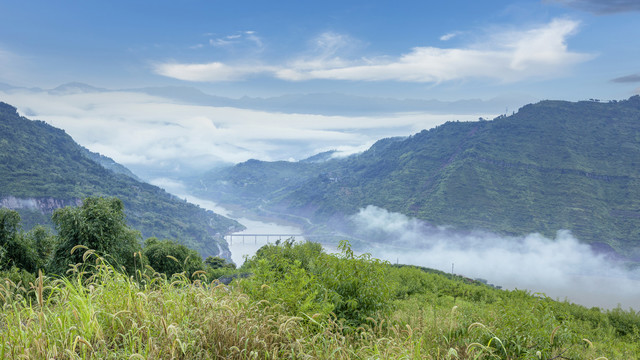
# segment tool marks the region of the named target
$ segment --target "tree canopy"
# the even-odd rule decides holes
[[[62,273],[67,269],[69,264],[74,264],[82,262],[83,251],[76,251],[72,253],[73,248],[80,245],[95,251],[99,256],[108,256],[106,260],[115,265],[130,270],[134,268],[134,253],[141,251],[140,242],[141,236],[139,232],[128,227],[125,220],[124,207],[123,202],[116,198],[89,197],[85,199],[81,207],[66,207],[55,211],[52,218],[58,232],[59,243],[55,253],[54,263],[52,269],[55,273]]]

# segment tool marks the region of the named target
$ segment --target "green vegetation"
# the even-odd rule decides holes
[[[56,210],[51,218],[56,225],[57,234],[53,236],[47,228],[39,226],[26,233],[22,230],[20,215],[16,210],[0,209],[0,271],[23,271],[33,274],[42,271],[62,276],[86,261],[82,249],[90,249],[90,253],[104,258],[119,271],[132,275],[138,270],[147,268],[171,278],[173,274],[185,272],[189,274],[199,271],[205,271],[209,275],[213,275],[222,270],[227,272],[235,270],[235,265],[228,263],[226,259],[211,256],[203,263],[201,254],[173,240],[159,240],[153,237],[144,240],[144,248],[140,244],[140,232],[129,227],[125,221],[124,204],[118,198],[107,198],[91,197],[85,199],[80,207],[67,207]]]
[[[195,250],[190,249],[183,245],[169,240],[164,240],[160,241],[155,238],[150,238],[145,241],[144,245],[143,256],[147,259],[148,263],[154,270],[165,274],[169,277],[177,273],[185,272],[191,274],[197,271],[205,269],[202,258]]]
[[[369,204],[421,219],[436,225],[452,225],[459,229],[482,229],[509,235],[522,235],[537,232],[553,238],[558,230],[568,229],[578,238],[603,250],[614,250],[633,259],[640,256],[637,247],[640,237],[640,95],[624,101],[606,103],[589,101],[578,102],[546,101],[524,107],[512,116],[501,116],[491,121],[469,122],[450,122],[408,137],[381,140],[364,153],[346,158],[314,163],[303,162],[282,164],[251,161],[229,168],[210,172],[191,185],[200,189],[198,195],[214,200],[243,206],[258,212],[281,213],[306,217],[317,223],[343,219]]]
[[[291,240],[263,247],[238,270],[220,258],[209,257],[204,261],[192,250],[173,241],[148,238],[140,251],[137,232],[124,224],[124,210],[119,199],[88,198],[81,207],[62,208],[54,213],[59,235],[52,235],[42,228],[23,233],[17,211],[0,210],[0,252],[3,259],[0,276],[0,359],[203,359],[306,358],[329,359],[619,359],[633,358],[640,350],[640,313],[618,309],[607,311],[552,300],[542,295],[519,290],[503,291],[466,278],[410,266],[395,266],[364,255],[355,255],[347,241],[341,242],[338,254],[327,254],[318,243],[295,243]],[[216,277],[236,278],[229,287],[221,284]],[[48,260],[31,267],[28,257]],[[63,262],[69,261],[64,272],[59,271]]]
[[[267,245],[260,249],[254,258],[244,263],[243,268],[255,275],[241,283],[244,291],[254,298],[282,304],[287,312],[300,317],[314,315],[314,319],[322,318],[326,319],[331,313],[348,324],[355,326],[365,322],[367,318],[385,311],[389,306],[390,292],[389,285],[380,279],[386,279],[386,270],[379,260],[371,259],[368,255],[356,256],[347,242],[342,242],[339,247],[342,252],[340,255],[329,255],[324,253],[320,245],[316,243],[293,244],[288,240],[282,245]]]
[[[34,228],[25,234],[22,230],[20,217],[17,212],[5,209],[0,209],[0,270],[14,268],[19,268],[29,272],[35,272],[48,266],[49,262],[52,257],[55,246],[55,239],[46,228],[40,226]]]
[[[68,268],[68,264],[82,263],[82,255],[80,251],[72,251],[75,247],[79,246],[95,251],[99,254],[108,254],[110,263],[132,272],[134,268],[134,254],[140,250],[139,238],[141,237],[139,232],[131,229],[125,224],[124,207],[121,201],[116,198],[107,199],[101,198],[86,198],[81,207],[67,207],[54,211],[53,218],[58,234],[58,242],[51,269],[54,273],[63,274]]]
[[[243,228],[237,222],[176,198],[159,188],[134,179],[128,171],[108,158],[91,153],[77,144],[62,130],[54,128],[40,121],[31,121],[18,115],[15,108],[0,102],[0,202],[2,206],[18,210],[22,218],[25,229],[30,229],[39,224],[54,228],[51,218],[52,211],[70,205],[81,205],[81,199],[88,197],[118,197],[125,206],[127,224],[139,230],[143,237],[152,237],[176,239],[206,256],[230,256],[222,235]]]
[[[331,359],[373,358],[396,359],[608,359],[631,358],[640,351],[640,313],[618,309],[607,311],[554,301],[540,294],[499,290],[473,280],[410,266],[395,266],[352,251],[349,242],[341,242],[338,254],[327,254],[318,243],[295,243],[291,240],[263,247],[239,269],[220,258],[208,257],[205,261],[194,251],[173,241],[148,238],[140,250],[139,233],[125,225],[123,203],[114,198],[87,198],[81,207],[66,207],[53,213],[59,234],[52,235],[42,227],[24,233],[17,211],[0,210],[0,357],[10,359],[113,359],[308,358]],[[235,279],[228,288],[215,279],[222,276]]]
[[[272,359],[558,359],[634,359],[640,351],[640,314],[633,311],[589,309],[521,291],[502,291],[464,278],[424,271],[416,267],[395,266],[351,253],[348,244],[343,242],[341,254],[327,254],[316,244],[285,244],[266,246],[248,262],[245,270],[256,271],[254,276],[225,286],[209,279],[203,270],[190,276],[184,272],[169,277],[140,267],[130,276],[120,272],[92,250],[83,253],[84,264],[64,277],[39,276],[24,277],[14,268],[0,285],[0,357],[8,359],[208,359],[216,358],[235,359],[267,358]],[[328,265],[325,277],[318,266],[327,261],[336,263]],[[365,266],[362,272],[354,264]]]

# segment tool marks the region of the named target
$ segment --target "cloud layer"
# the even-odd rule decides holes
[[[579,24],[576,20],[558,19],[532,29],[503,31],[491,35],[486,39],[462,48],[416,47],[399,56],[380,56],[373,58],[349,58],[338,56],[339,50],[350,47],[354,40],[346,36],[334,33],[325,33],[315,40],[315,51],[284,64],[276,65],[252,64],[226,64],[219,61],[201,64],[186,64],[175,62],[162,63],[155,66],[155,72],[161,75],[183,80],[208,82],[240,80],[259,75],[273,77],[288,81],[300,81],[317,79],[330,80],[374,81],[391,81],[429,83],[475,78],[487,78],[507,82],[517,81],[533,77],[556,76],[568,67],[590,59],[592,55],[568,51],[566,39],[576,32]],[[452,38],[454,33],[443,36],[443,41]]]
[[[633,83],[640,82],[640,74],[632,74],[630,75],[624,76],[616,78],[611,80],[612,82],[621,83]]]
[[[485,232],[460,232],[444,227],[434,227],[418,220],[369,205],[351,218],[362,237],[385,239],[383,244],[372,248],[370,252],[377,257],[391,261],[434,268],[450,272],[453,263],[455,273],[469,277],[486,279],[490,282],[510,289],[519,288],[543,293],[554,298],[566,299],[588,306],[614,307],[620,304],[624,307],[640,308],[640,273],[625,270],[620,264],[613,263],[600,255],[593,253],[589,246],[581,243],[566,231],[559,232],[555,239],[548,239],[538,234],[521,237],[504,237]]]
[[[158,176],[171,176],[181,172],[203,171],[222,163],[236,163],[252,158],[263,160],[278,160],[301,159],[322,151],[337,149],[346,153],[363,150],[381,137],[404,136],[453,120],[474,120],[487,114],[441,114],[415,113],[360,117],[278,113],[234,108],[178,104],[165,98],[133,92],[117,91],[73,92],[51,92],[20,90],[8,90],[0,93],[0,99],[17,107],[22,114],[32,119],[38,119],[63,129],[82,145],[110,157],[127,166],[138,175],[147,179]]]

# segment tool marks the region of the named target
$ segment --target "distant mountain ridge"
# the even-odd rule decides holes
[[[134,179],[140,182],[144,181],[141,179],[126,167],[116,162],[112,159],[108,157],[98,153],[93,152],[81,146],[81,149],[84,154],[92,160],[107,169],[117,174],[125,175]]]
[[[128,92],[145,94],[164,98],[170,101],[187,104],[218,107],[230,107],[270,112],[295,113],[347,116],[359,116],[414,112],[426,112],[434,114],[498,114],[509,109],[534,100],[527,96],[510,96],[484,100],[478,99],[467,99],[452,101],[446,101],[431,99],[405,99],[362,96],[340,93],[301,93],[287,94],[269,97],[249,97],[233,98],[208,94],[194,87],[178,86],[147,87],[141,88],[117,89],[108,89],[95,87],[84,83],[72,82],[48,90],[37,88],[24,88],[0,83],[0,91],[22,91],[45,92],[51,95],[68,95],[86,93]]]
[[[123,201],[129,225],[142,232],[143,238],[152,236],[174,239],[197,250],[204,256],[211,255],[229,257],[230,253],[222,235],[243,228],[239,223],[176,198],[158,187],[139,181],[127,169],[108,158],[91,152],[77,144],[63,130],[55,128],[41,121],[33,121],[18,115],[15,107],[0,102],[0,205],[17,210],[21,213],[24,226],[28,228],[38,223],[50,223],[51,212],[57,208],[70,205],[79,205],[86,196],[116,196]]]
[[[589,101],[576,102],[548,101],[527,105],[511,116],[501,116],[491,121],[465,122],[450,122],[407,138],[383,139],[361,154],[344,159],[334,159],[319,163],[290,163],[285,166],[289,175],[298,172],[298,177],[282,176],[282,164],[251,161],[207,174],[198,181],[204,185],[199,194],[220,202],[237,202],[245,206],[307,217],[316,222],[335,220],[351,215],[367,205],[373,205],[421,219],[435,225],[450,225],[460,229],[483,229],[510,235],[519,235],[537,232],[553,238],[558,230],[569,229],[580,239],[600,249],[612,249],[621,254],[636,258],[640,257],[640,95],[627,100],[607,102]]]

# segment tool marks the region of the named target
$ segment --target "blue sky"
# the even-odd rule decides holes
[[[346,155],[363,150],[382,137],[410,135],[448,121],[471,121],[513,112],[526,103],[542,100],[625,99],[640,92],[640,0],[418,1],[201,1],[197,0],[111,1],[50,0],[0,1],[0,82],[14,87],[0,85],[0,100],[15,105],[22,114],[64,129],[81,144],[121,162],[149,181],[190,171],[203,170],[220,163],[235,163],[252,158],[264,160],[298,160],[333,148]],[[74,85],[51,90],[69,82],[85,83],[100,89]],[[193,88],[225,99],[208,97]],[[147,87],[164,87],[151,92]],[[419,99],[410,104],[402,99]]]
[[[640,81],[614,82],[610,80],[640,74],[640,4],[634,0],[458,1],[224,1],[36,1],[3,1],[0,8],[0,81],[15,85],[50,87],[73,81],[109,88],[173,85],[196,86],[210,93],[229,96],[268,96],[291,93],[333,92],[407,98],[435,98],[451,100],[463,98],[483,98],[519,93],[541,98],[581,99],[588,98],[620,99],[638,92]]]

